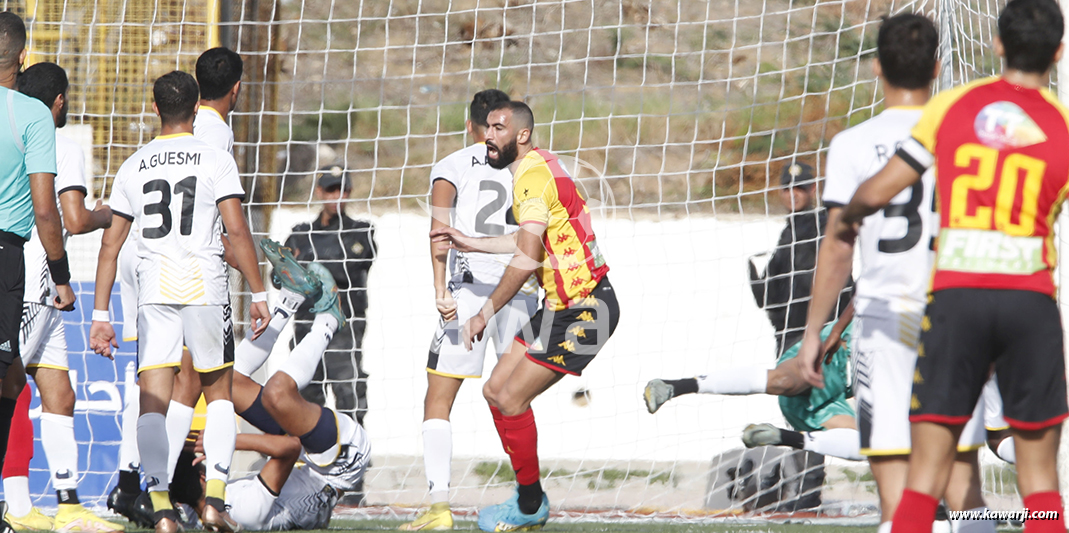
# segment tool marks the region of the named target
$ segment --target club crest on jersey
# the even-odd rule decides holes
[[[996,149],[1013,148],[1021,148],[1045,142],[1047,138],[1045,134],[1026,112],[1014,103],[1002,101],[989,104],[982,109],[974,121],[974,130],[977,137],[983,144]]]

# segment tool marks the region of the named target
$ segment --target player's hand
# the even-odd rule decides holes
[[[194,460],[193,463],[195,465],[201,461],[202,461],[205,453],[204,449],[203,440],[204,440],[203,431],[194,432],[197,436],[195,443],[194,443],[192,452],[195,454],[200,454],[201,456]]]
[[[432,242],[439,243],[448,244],[448,248],[454,249],[461,252],[478,252],[483,251],[474,245],[479,238],[468,237],[455,228],[447,226],[431,230],[430,235]]]
[[[93,321],[91,325],[89,338],[90,348],[96,353],[110,359],[114,360],[114,356],[112,352],[112,346],[116,349],[119,347],[114,330],[110,322],[103,322]]]
[[[802,378],[813,387],[820,389],[824,389],[823,367],[823,348],[821,339],[817,336],[807,335],[803,339],[797,357]]]
[[[849,243],[854,243],[856,240],[861,226],[861,222],[849,223],[843,220],[843,217],[838,217],[829,234],[841,241]]]
[[[56,308],[62,311],[72,311],[75,309],[74,305],[76,298],[74,291],[69,284],[65,284],[61,285],[57,285],[57,295],[53,304]]]
[[[266,302],[252,302],[250,306],[250,322],[253,329],[253,334],[251,339],[256,340],[267,328],[271,318],[269,310]]]
[[[102,228],[105,229],[110,228],[113,215],[110,206],[104,204],[102,200],[97,200],[94,209],[94,213],[99,212],[105,213],[103,220],[105,221]]]
[[[444,291],[437,295],[435,301],[438,312],[441,314],[443,320],[447,322],[457,319],[457,305],[451,293],[447,291]]]
[[[829,364],[831,361],[835,353],[843,346],[844,342],[841,336],[841,332],[837,332],[833,329],[831,333],[823,343],[821,353],[821,360],[823,364]]]
[[[482,339],[483,333],[487,325],[487,321],[482,315],[482,313],[478,313],[469,320],[464,327],[464,332],[463,336],[465,344],[467,350],[471,351],[475,341]]]

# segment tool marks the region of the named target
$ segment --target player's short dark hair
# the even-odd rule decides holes
[[[240,81],[243,73],[243,62],[239,54],[225,47],[216,47],[208,50],[201,54],[197,61],[195,71],[202,98],[206,100],[215,100],[223,97]]]
[[[487,113],[505,109],[511,111],[513,119],[517,124],[517,130],[526,128],[533,131],[535,125],[533,112],[527,104],[521,101],[516,101],[511,100],[507,101],[499,102],[489,108]]]
[[[486,89],[475,94],[470,105],[470,119],[473,124],[486,128],[488,126],[487,117],[491,108],[495,105],[501,102],[506,102],[510,100],[508,93],[495,89]]]
[[[44,62],[35,64],[24,70],[18,77],[16,81],[16,89],[21,93],[39,100],[44,103],[47,107],[51,108],[57,97],[62,94],[66,94],[69,86],[68,78],[64,69],[55,63]]]
[[[183,122],[192,119],[199,96],[199,89],[196,81],[190,74],[180,71],[173,71],[162,76],[155,81],[153,88],[153,96],[163,124],[171,124]]]
[[[934,71],[938,58],[939,35],[934,23],[928,18],[920,14],[905,13],[886,18],[880,26],[877,42],[877,54],[883,74],[884,81],[892,86],[904,89],[927,89],[934,77]]]
[[[1058,3],[1054,0],[1010,0],[1002,11],[998,20],[999,36],[1005,51],[1006,68],[1031,73],[1044,74],[1050,69],[1062,39],[1064,28],[1064,20]]]
[[[205,495],[199,479],[205,471],[205,467],[203,462],[197,465],[192,464],[195,458],[193,453],[183,450],[179,455],[172,481],[169,487],[171,497],[177,502],[186,504],[196,508],[199,500]]]
[[[25,25],[21,17],[9,11],[0,12],[0,68],[10,68],[17,64],[19,56],[25,47],[27,35]]]

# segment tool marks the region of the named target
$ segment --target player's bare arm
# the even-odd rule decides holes
[[[831,329],[827,338],[824,342],[822,352],[822,359],[825,364],[829,363],[832,356],[843,344],[842,336],[848,326],[853,320],[855,311],[853,298],[847,305],[847,306]]]
[[[516,250],[498,285],[484,305],[483,309],[465,324],[464,336],[466,347],[470,350],[474,339],[480,339],[490,319],[516,295],[527,280],[542,263],[544,252],[542,238],[547,228],[545,224],[531,222],[522,225],[520,231],[513,233],[517,241]]]
[[[448,248],[436,242],[432,236],[431,241],[431,256],[435,293],[436,307],[444,320],[449,321],[456,319],[457,305],[447,287],[446,263],[448,258]],[[431,193],[431,227],[432,235],[435,230],[446,227],[450,227],[450,212],[456,200],[456,189],[453,184],[443,179],[434,180]]]
[[[827,234],[822,239],[817,259],[805,333],[797,358],[803,379],[814,387],[823,388],[824,382],[822,367],[823,344],[820,334],[824,325],[831,316],[839,299],[839,296],[851,273],[854,249],[854,240],[846,241],[831,238]],[[831,208],[828,212],[827,227],[832,228],[837,224],[842,214],[842,208]]]
[[[51,269],[53,261],[62,261],[69,279],[69,270],[66,266],[66,255],[62,235],[62,222],[56,200],[54,184],[55,173],[34,173],[29,175],[31,197],[33,202],[36,226]],[[55,307],[65,311],[73,311],[76,298],[68,280],[66,283],[57,283],[57,296],[54,302]]]
[[[89,233],[98,229],[105,229],[111,226],[112,220],[112,213],[110,207],[103,204],[103,200],[98,200],[93,210],[85,208],[85,193],[80,190],[72,189],[62,193],[59,198],[63,213],[63,224],[67,231],[74,235]]]
[[[94,313],[101,312],[107,316],[110,302],[111,290],[115,282],[119,252],[127,237],[131,225],[131,221],[119,215],[114,215],[110,226],[103,232],[100,250],[98,254],[98,262],[95,280],[94,307]],[[113,327],[109,321],[93,320],[90,329],[90,348],[96,353],[112,359],[112,347],[119,348]]]
[[[828,236],[840,240],[856,238],[856,231],[864,218],[878,211],[890,203],[892,199],[902,191],[915,183],[921,178],[922,174],[897,154],[888,161],[880,172],[860,185],[848,205],[844,208],[838,223],[833,225],[831,216],[828,222]]]
[[[231,248],[238,265],[238,269],[245,278],[252,292],[257,293],[265,291],[251,234],[242,211],[241,202],[238,198],[228,198],[218,203],[218,207],[223,223],[227,227]],[[253,329],[253,339],[259,337],[266,329],[270,320],[270,313],[265,301],[250,303],[250,310],[251,325]]]
[[[517,246],[517,232],[493,237],[470,237],[451,227],[446,226],[431,231],[430,236],[433,243],[440,243],[448,249],[454,249],[461,252],[502,254],[516,252]]]

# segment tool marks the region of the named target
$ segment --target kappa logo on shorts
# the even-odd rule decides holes
[[[549,361],[557,364],[561,366],[566,366],[565,360],[563,355],[555,355],[548,358]]]
[[[919,368],[917,368],[916,370],[915,368],[915,373],[913,379],[913,383],[916,384],[923,384],[924,380],[920,372]]]
[[[558,346],[569,352],[575,352],[576,348],[575,343],[570,340],[566,340],[558,344]]]
[[[586,322],[594,322],[595,320],[591,312],[589,311],[584,311],[578,315],[576,319]]]
[[[568,333],[573,335],[579,338],[586,338],[585,329],[582,325],[576,324],[568,330]]]
[[[911,410],[919,410],[921,407],[921,403],[918,398],[916,394],[912,394],[911,399]]]

